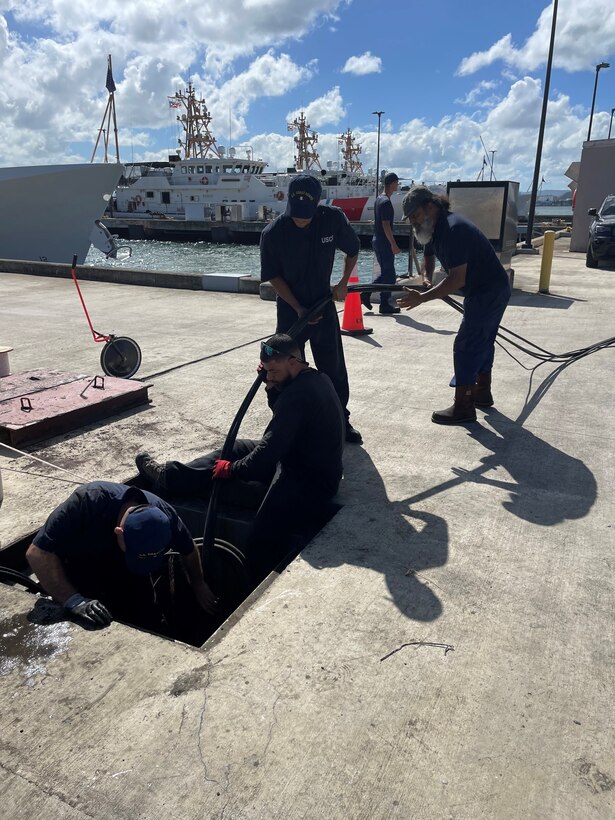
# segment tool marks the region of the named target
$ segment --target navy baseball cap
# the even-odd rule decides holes
[[[415,185],[404,197],[402,203],[402,210],[403,212],[402,221],[407,219],[420,207],[434,200],[434,196],[431,190],[425,186],[421,185]]]
[[[300,174],[290,182],[288,192],[288,214],[292,217],[303,219],[309,219],[313,217],[315,213],[322,194],[322,187],[320,181],[314,176],[307,174]]]
[[[171,524],[167,515],[159,508],[148,504],[139,506],[130,511],[124,520],[123,535],[125,546],[125,559],[129,571],[141,575],[157,571],[162,565],[164,555],[170,550],[172,538]]]

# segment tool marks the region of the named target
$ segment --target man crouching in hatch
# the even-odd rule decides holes
[[[176,461],[159,464],[147,453],[138,454],[136,463],[140,473],[147,478],[153,489],[173,495],[209,497],[212,479],[228,482],[223,498],[228,502],[239,499],[246,488],[246,482],[259,482],[265,494],[252,525],[246,552],[256,578],[260,578],[287,553],[289,534],[321,520],[329,502],[337,492],[342,475],[342,459],[345,431],[345,420],[342,408],[332,383],[327,376],[310,367],[302,358],[299,346],[287,334],[276,334],[261,345],[259,373],[264,377],[268,403],[274,415],[260,440],[237,439],[229,460],[221,460],[221,451],[217,450],[186,464]]]
[[[194,595],[194,610],[214,615],[216,611],[216,598],[204,580],[199,554],[188,530],[171,506],[151,493],[126,485],[103,481],[95,481],[78,487],[69,498],[53,511],[28,548],[26,557],[45,590],[72,615],[81,622],[94,627],[106,626],[115,618],[166,634],[173,619],[176,603],[169,578],[174,557],[179,557]]]

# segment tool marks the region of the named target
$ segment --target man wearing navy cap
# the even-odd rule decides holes
[[[454,343],[455,400],[452,406],[432,413],[432,421],[439,424],[459,424],[476,421],[475,407],[490,407],[494,402],[491,390],[491,379],[496,335],[511,293],[509,278],[487,237],[472,223],[459,214],[451,212],[448,197],[434,194],[427,186],[417,185],[408,192],[402,202],[404,217],[412,224],[417,240],[423,245],[427,276],[431,277],[438,257],[448,276],[437,285],[423,292],[405,288],[407,292],[398,302],[401,307],[411,309],[425,302],[444,297],[459,291],[464,295],[464,316]]]
[[[216,599],[204,580],[199,555],[188,530],[171,506],[153,494],[131,486],[98,480],[78,487],[67,500],[53,511],[28,548],[26,557],[45,590],[72,614],[95,626],[107,626],[115,617],[132,622],[139,607],[152,608],[152,590],[155,605],[154,576],[162,571],[168,556],[174,553],[179,554],[196,598],[203,610],[213,614]]]
[[[395,284],[396,279],[395,262],[395,255],[401,253],[393,234],[394,210],[391,200],[391,195],[398,189],[399,178],[393,171],[384,176],[384,193],[377,197],[374,206],[374,234],[372,240],[372,245],[380,270],[380,275],[374,280],[373,284]],[[400,313],[400,308],[393,303],[390,291],[381,291],[379,313],[385,315]],[[369,292],[364,291],[360,294],[362,303],[371,311],[372,307]]]
[[[305,315],[310,307],[331,294],[334,300],[342,300],[346,297],[348,280],[356,263],[360,246],[359,240],[342,211],[334,207],[319,204],[322,192],[321,181],[309,174],[299,174],[289,184],[287,211],[266,227],[261,234],[261,281],[269,281],[277,295],[277,333],[286,333],[300,316]],[[298,339],[303,357],[305,341],[309,340],[316,369],[330,377],[339,398],[346,417],[345,441],[362,444],[362,435],[350,424],[348,408],[349,387],[337,311],[333,301],[326,306],[321,317],[308,324]],[[331,278],[336,248],[346,253],[343,272],[339,282],[331,289]]]

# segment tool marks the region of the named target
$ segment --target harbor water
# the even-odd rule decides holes
[[[195,272],[205,274],[221,274],[235,273],[260,278],[260,259],[258,246],[213,243],[205,242],[183,243],[153,240],[128,240],[124,243],[132,248],[132,255],[125,259],[107,259],[104,254],[92,246],[85,261],[85,266],[91,266],[174,272]],[[359,256],[359,281],[369,283],[373,279],[375,258],[372,250],[361,250]],[[408,251],[402,251],[395,259],[396,269],[398,276],[408,275]],[[343,265],[343,254],[337,253],[332,278],[333,282],[339,281]]]

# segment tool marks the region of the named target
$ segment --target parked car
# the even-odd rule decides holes
[[[589,238],[586,259],[586,266],[590,268],[597,268],[601,259],[609,257],[615,257],[615,193],[606,197],[599,209],[590,208],[587,214],[594,217],[589,229]]]

